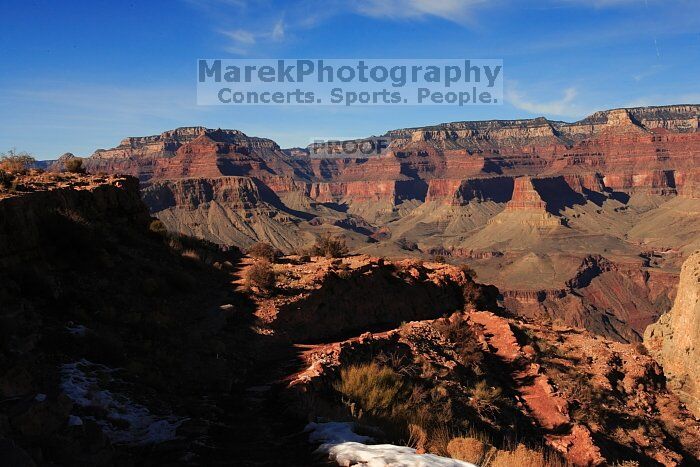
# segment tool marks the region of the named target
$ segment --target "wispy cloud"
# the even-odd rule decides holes
[[[371,17],[395,20],[414,19],[428,17],[436,17],[450,21],[460,23],[464,22],[471,18],[475,9],[480,6],[489,5],[487,0],[444,0],[440,1],[424,0],[361,0],[354,3],[355,12]]]
[[[517,89],[517,85],[511,82],[506,90],[506,96],[507,102],[519,109],[524,110],[533,114],[544,115],[550,115],[568,117],[579,117],[585,114],[586,110],[580,108],[577,104],[576,99],[578,95],[578,90],[574,87],[570,87],[563,90],[560,98],[551,100],[539,99],[535,100],[524,95],[521,91]]]
[[[353,14],[380,20],[395,21],[421,20],[435,18],[459,24],[466,24],[472,22],[477,8],[493,5],[494,1],[482,0],[443,0],[438,2],[430,0],[299,0],[281,3],[271,1],[249,0],[183,0],[211,16],[217,29],[228,41],[223,48],[229,52],[244,55],[254,50],[281,43],[289,38],[311,29],[332,18],[345,14]]]
[[[654,76],[666,69],[666,67],[659,65],[653,65],[649,67],[632,75],[633,81],[639,82],[644,80],[649,77]]]
[[[277,0],[181,0],[208,15],[215,27],[228,41],[221,47],[232,53],[246,55],[254,51],[265,50],[298,38],[306,32],[335,17],[351,14],[384,21],[423,21],[435,19],[474,29],[479,27],[479,20],[485,12],[529,10],[535,9],[570,8],[597,9],[624,8],[630,11],[630,21],[637,22],[644,19],[646,23],[643,27],[632,27],[626,23],[620,24],[606,32],[605,25],[594,33],[587,28],[583,31],[566,31],[574,35],[574,39],[557,41],[546,40],[540,47],[566,47],[572,42],[589,41],[600,35],[633,36],[647,30],[656,29],[657,17],[672,15],[675,21],[666,22],[677,26],[672,32],[696,28],[700,3],[683,0],[546,0],[525,4],[519,0],[293,0],[281,2]],[[529,41],[533,47],[538,47],[537,42]]]
[[[255,32],[245,29],[223,30],[219,32],[228,38],[232,41],[224,48],[229,52],[241,55],[245,55],[250,51],[252,47],[261,42],[265,43],[274,42],[280,42],[284,40],[285,36],[285,25],[284,20],[280,19],[272,25],[271,29]]]

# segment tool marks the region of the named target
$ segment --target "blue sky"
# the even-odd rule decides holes
[[[0,151],[15,147],[47,160],[68,151],[85,157],[98,148],[115,146],[123,137],[154,134],[180,126],[198,125],[239,129],[250,135],[270,137],[283,146],[305,145],[314,137],[360,137],[402,127],[432,124],[448,121],[542,116],[574,121],[596,110],[615,107],[700,102],[700,2],[693,0],[314,0],[285,1],[269,0],[56,1],[4,0],[0,14],[0,58]],[[341,107],[213,107],[196,105],[195,71],[197,58],[503,58],[506,104],[492,107],[401,106]]]

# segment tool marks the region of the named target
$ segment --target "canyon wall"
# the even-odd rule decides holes
[[[669,380],[670,385],[696,416],[700,417],[700,251],[690,256],[683,266],[676,299],[672,309],[661,317],[658,322],[648,327],[644,336],[644,342],[649,351],[662,366]]]
[[[389,145],[378,154],[342,154],[339,145],[324,147],[325,157],[319,157],[318,147],[282,149],[271,140],[248,136],[236,130],[181,128],[152,136],[126,139],[113,149],[95,151],[84,163],[90,172],[127,173],[139,177],[147,206],[169,229],[222,244],[246,248],[260,240],[289,253],[307,249],[322,232],[343,236],[352,251],[377,256],[430,258],[433,254],[444,255],[448,261],[466,263],[503,292],[506,301],[523,314],[545,316],[588,328],[618,340],[639,340],[645,325],[655,321],[673,295],[682,260],[700,246],[700,159],[699,104],[600,111],[573,124],[539,118],[525,120],[454,122],[425,127],[400,129],[356,142],[363,144],[383,137]],[[578,265],[591,256],[606,258],[613,266],[585,284],[574,288]]]

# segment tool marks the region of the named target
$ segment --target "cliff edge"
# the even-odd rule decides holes
[[[673,308],[661,317],[658,322],[648,327],[644,336],[644,343],[651,353],[663,367],[668,378],[670,387],[674,390],[696,416],[700,416],[700,250],[689,257],[683,265],[677,296]]]

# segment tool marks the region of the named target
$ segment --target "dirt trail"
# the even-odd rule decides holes
[[[308,443],[308,436],[304,431],[307,420],[302,419],[289,410],[286,381],[286,376],[297,372],[302,366],[302,362],[296,349],[290,348],[273,350],[264,361],[259,362],[258,367],[247,379],[245,386],[232,394],[222,406],[223,413],[220,424],[215,431],[212,441],[217,448],[211,460],[210,465],[231,465],[233,458],[236,466],[305,466],[324,465],[313,453],[314,447]]]
[[[562,452],[567,452],[570,460],[575,463],[583,465],[600,465],[604,460],[588,428],[571,420],[567,400],[557,394],[549,379],[541,369],[540,365],[530,360],[528,351],[521,346],[507,321],[489,312],[471,312],[470,319],[484,328],[484,336],[496,355],[512,368],[511,375],[516,391],[529,413],[546,432],[544,436],[548,443]]]
[[[302,350],[291,344],[272,343],[266,345],[265,336],[260,336],[261,341],[252,348],[254,365],[246,376],[245,381],[220,403],[221,413],[216,426],[211,428],[208,446],[202,446],[203,457],[207,465],[266,466],[278,466],[305,467],[326,464],[313,454],[314,446],[308,443],[308,435],[303,431],[307,422],[289,409],[289,398],[286,393],[288,377],[300,371],[303,367]],[[243,274],[250,261],[245,259],[234,270],[231,284],[235,310],[242,315],[241,325],[254,326],[256,306],[242,291]]]
[[[472,321],[484,327],[485,336],[490,347],[494,349],[494,353],[513,368],[511,376],[516,385],[516,390],[533,416],[544,429],[557,432],[568,431],[571,427],[566,400],[556,395],[554,390],[546,376],[541,374],[539,365],[530,361],[526,356],[508,322],[488,312],[472,312],[471,317]]]

